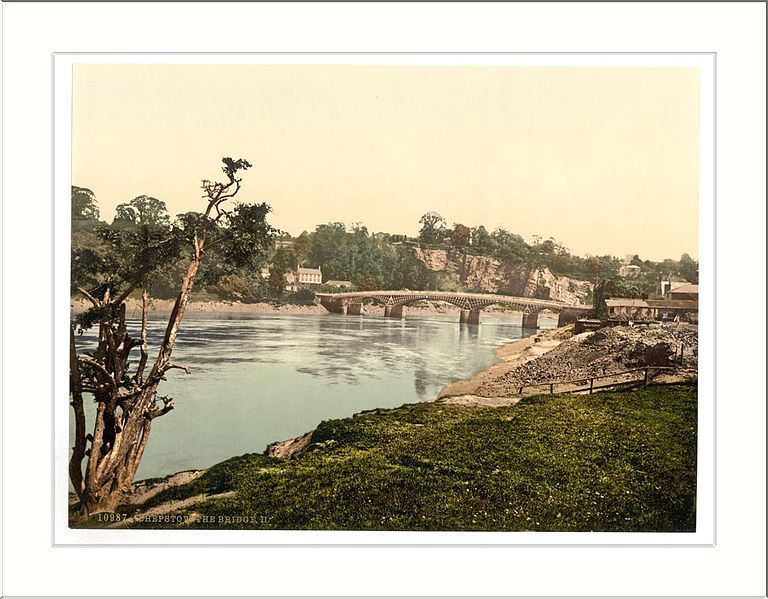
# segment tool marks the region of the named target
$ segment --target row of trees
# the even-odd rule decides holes
[[[174,239],[177,246],[194,233],[204,215],[198,212],[187,212],[171,218],[163,201],[144,194],[116,207],[115,216],[111,224],[101,221],[97,200],[90,190],[79,187],[72,187],[72,220],[73,274],[77,276],[82,269],[93,269],[98,263],[102,266],[125,259],[126,246],[143,238],[147,241],[152,237]],[[233,233],[226,233],[233,236],[225,244],[223,239],[210,244],[195,280],[195,292],[223,299],[253,301],[267,295],[266,282],[259,276],[261,267],[271,255],[272,245],[265,247],[263,251],[235,259],[237,251],[250,241],[247,237],[235,237]],[[156,264],[151,277],[147,282],[149,293],[156,298],[167,299],[175,297],[186,270],[185,257],[174,251],[166,262]],[[232,219],[263,218],[269,208],[250,208],[239,204],[229,214]],[[271,241],[280,231],[270,228],[267,235]],[[221,236],[226,232],[219,226],[216,233]],[[258,231],[254,234],[261,234],[267,231]]]
[[[366,227],[358,223],[348,228],[344,223],[334,222],[318,225],[313,233],[304,232],[294,240],[292,247],[277,250],[272,261],[272,267],[279,273],[287,273],[299,265],[322,268],[324,280],[348,280],[359,290],[394,289],[436,289],[448,284],[446,277],[429,270],[417,259],[409,248],[393,244],[388,234],[370,234]]]
[[[336,279],[349,280],[360,290],[407,288],[414,289],[454,289],[458,285],[450,277],[430,271],[414,255],[407,236],[384,233],[371,234],[364,225],[357,223],[348,228],[342,222],[319,224],[312,233],[304,232],[292,241],[291,247],[282,247],[268,256],[269,270],[266,278],[257,268],[237,266],[216,248],[212,248],[197,277],[197,292],[218,299],[245,301],[311,301],[311,294],[286,295],[286,275],[301,265],[322,268],[325,280]],[[698,264],[686,253],[678,261],[670,259],[655,262],[634,257],[631,263],[640,269],[631,280],[621,282],[618,273],[622,262],[614,256],[576,256],[555,239],[535,236],[531,244],[518,235],[499,227],[490,233],[483,225],[471,228],[459,223],[448,229],[444,218],[433,211],[422,216],[418,242],[424,247],[438,247],[464,253],[491,257],[513,265],[524,265],[533,269],[547,268],[556,274],[597,283],[610,280],[629,297],[642,297],[652,293],[660,280],[673,276],[693,283],[698,281]],[[114,220],[109,227],[100,221],[98,207],[92,193],[86,189],[73,188],[73,243],[86,249],[101,246],[104,229],[129,232],[137,227],[168,228],[189,232],[200,215],[193,212],[178,215],[171,221],[164,203],[156,198],[141,196],[117,207]],[[176,260],[156,270],[151,290],[155,297],[172,297],[183,275],[183,264]]]

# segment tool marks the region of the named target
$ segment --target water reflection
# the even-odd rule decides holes
[[[376,314],[342,316],[333,314],[293,315],[272,314],[187,316],[179,333],[173,361],[191,367],[191,375],[172,370],[162,391],[176,399],[177,409],[153,423],[153,432],[137,477],[161,476],[184,469],[206,467],[226,458],[248,452],[262,451],[268,443],[307,432],[324,419],[346,417],[363,410],[433,399],[444,385],[471,375],[495,362],[494,348],[522,335],[518,319],[487,316],[479,326],[460,325],[455,314],[423,316],[409,315],[400,320]],[[156,348],[164,334],[165,321],[158,319],[149,322],[149,344]],[[94,344],[92,331],[77,338],[79,348]],[[93,405],[89,402],[89,419],[93,418]],[[137,331],[139,322],[129,323]]]

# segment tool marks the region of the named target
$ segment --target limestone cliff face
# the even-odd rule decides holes
[[[457,250],[439,250],[414,248],[415,255],[429,270],[445,273],[467,289],[493,293],[500,292],[519,296],[547,298],[571,304],[585,303],[593,287],[590,282],[555,275],[548,269],[534,269],[524,265],[512,265],[490,257],[469,255]]]

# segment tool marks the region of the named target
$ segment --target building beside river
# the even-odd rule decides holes
[[[606,313],[608,321],[646,321],[650,320],[659,321],[666,321],[679,320],[691,322],[698,322],[698,299],[682,299],[682,297],[689,297],[690,291],[680,294],[681,298],[665,299],[654,299],[612,298],[605,300]]]
[[[677,301],[694,301],[698,302],[698,285],[692,284],[685,284],[671,289],[665,293],[665,299]]]
[[[309,288],[316,287],[322,284],[322,273],[320,268],[308,268],[298,267],[296,275],[296,285],[300,288]]]

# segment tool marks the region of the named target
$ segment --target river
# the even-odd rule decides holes
[[[174,362],[190,367],[190,375],[173,369],[159,388],[159,394],[174,397],[175,410],[153,422],[152,433],[136,478],[161,477],[178,471],[208,467],[232,456],[263,451],[269,443],[304,434],[323,420],[350,416],[363,410],[432,400],[447,383],[467,378],[497,361],[494,349],[523,336],[519,315],[484,313],[480,326],[459,325],[457,313],[408,316],[402,320],[373,315],[345,316],[330,314],[285,315],[287,314],[236,314],[190,315],[185,318],[174,351]],[[165,319],[150,319],[149,345],[156,346],[164,333]],[[540,328],[555,328],[557,317],[541,315]],[[93,336],[87,333],[78,339],[79,348],[93,343]],[[94,411],[92,401],[87,403],[90,430]]]

